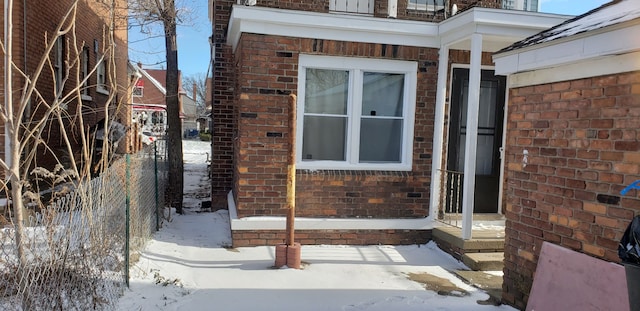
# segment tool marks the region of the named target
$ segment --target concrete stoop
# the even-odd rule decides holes
[[[501,304],[502,296],[502,284],[503,278],[491,272],[487,273],[484,271],[502,271],[504,266],[504,245],[505,243],[504,226],[495,225],[481,230],[474,230],[472,233],[472,239],[466,240],[461,238],[462,235],[461,228],[446,225],[442,225],[433,229],[432,234],[432,238],[438,245],[443,250],[462,262],[473,271],[463,270],[453,271],[457,275],[468,283],[485,291],[489,294],[489,299],[482,301],[478,301],[479,304],[487,305],[497,305]]]
[[[504,260],[504,252],[491,252],[489,253],[465,253],[462,258],[463,263],[473,270],[478,271],[502,271],[504,266],[503,262]]]
[[[465,240],[461,238],[461,229],[449,226],[442,226],[433,228],[432,237],[441,249],[450,254],[457,259],[463,261],[471,270],[492,271],[503,271],[504,247],[504,228],[496,228],[492,230],[473,231],[473,239]]]

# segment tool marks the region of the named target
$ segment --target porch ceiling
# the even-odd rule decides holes
[[[495,52],[510,45],[514,42],[521,40],[563,22],[573,16],[511,10],[480,8],[476,7],[443,21],[439,24],[439,33],[441,44],[452,49],[470,50],[471,46],[471,35],[475,33],[483,35],[483,40],[482,44],[484,52]]]
[[[494,52],[566,20],[572,16],[498,9],[475,8],[465,11],[439,23],[369,17],[329,13],[322,13],[277,9],[253,6],[234,5],[229,23],[226,42],[235,49],[242,33],[251,33],[334,40],[440,48],[447,45],[450,49],[470,49],[470,36],[475,33],[483,35],[483,51]]]

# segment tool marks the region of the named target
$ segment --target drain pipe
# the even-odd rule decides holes
[[[8,167],[11,167],[11,158],[10,129],[9,118],[13,115],[12,94],[12,65],[11,67],[12,40],[11,36],[12,32],[12,12],[13,0],[4,0],[4,42],[5,46],[4,63],[4,98],[5,112],[7,116],[7,120],[5,122],[5,133],[4,142],[5,162]]]

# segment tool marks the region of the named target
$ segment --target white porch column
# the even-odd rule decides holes
[[[463,189],[463,204],[462,235],[462,239],[471,239],[473,218],[475,181],[478,123],[481,74],[482,39],[482,35],[476,33],[471,36],[471,52],[469,80],[466,133],[464,174]]]
[[[440,206],[441,188],[441,176],[440,171],[442,163],[443,144],[444,134],[444,119],[446,100],[446,96],[448,68],[448,60],[449,50],[448,46],[442,46],[439,51],[437,90],[435,107],[434,126],[432,160],[431,182],[430,193],[430,213],[433,219],[437,219],[438,214],[438,210]]]

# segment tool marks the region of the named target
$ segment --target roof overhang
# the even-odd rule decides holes
[[[501,53],[494,56],[497,74],[505,75],[571,65],[571,64],[583,63],[608,57],[617,57],[621,55],[634,53],[640,51],[640,40],[636,39],[640,32],[640,20],[623,23],[546,42]],[[638,70],[640,66],[640,58],[622,66],[627,71]],[[596,74],[593,67],[587,65],[591,75]],[[610,74],[615,72],[606,72],[602,74]]]
[[[495,52],[518,41],[563,22],[573,16],[513,10],[494,9],[475,7],[441,22],[439,26],[439,34],[442,46],[447,46],[451,49],[469,50],[471,45],[470,37],[474,34],[480,34],[483,38],[483,52]]]
[[[475,8],[465,11],[439,23],[349,15],[334,13],[322,13],[268,8],[255,6],[233,5],[227,33],[227,43],[236,49],[242,33],[253,33],[257,34],[333,40],[437,48],[444,46],[454,49],[468,50],[470,46],[470,38],[473,33],[483,34],[483,51],[493,52],[566,20],[571,16],[497,9]]]
[[[251,33],[306,38],[375,43],[391,44],[426,47],[436,47],[440,45],[437,36],[438,28],[436,23],[389,19],[360,16],[277,9],[254,6],[233,5],[228,30],[228,44],[232,45],[235,52],[242,33]]]
[[[145,78],[151,82],[163,95],[166,95],[166,89],[162,84],[149,74],[146,70],[136,66],[139,70],[138,72]]]

